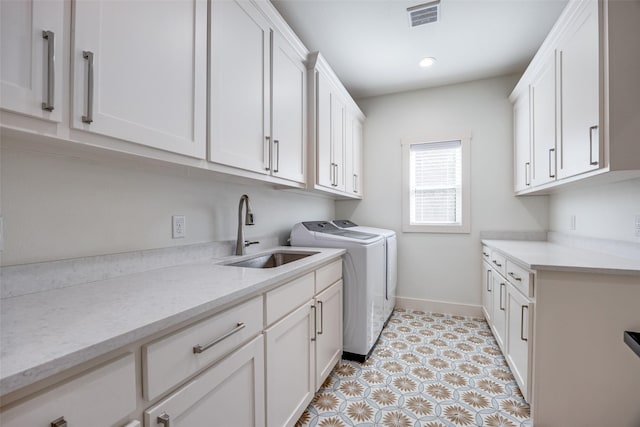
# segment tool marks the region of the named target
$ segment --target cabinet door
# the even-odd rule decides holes
[[[530,98],[528,90],[518,98],[514,104],[514,155],[514,179],[515,191],[519,191],[527,189],[531,184],[531,152],[530,129]]]
[[[314,378],[315,374],[314,339],[315,341],[314,312],[310,301],[265,331],[266,349],[266,375],[267,427],[278,427],[293,425],[314,396],[315,390]]]
[[[206,0],[192,0],[148,3],[136,1],[131,2],[102,0],[79,0],[74,3],[74,48],[72,52],[73,82],[73,127],[79,129],[199,158],[205,158],[206,140],[206,53],[207,37]]]
[[[491,325],[497,342],[499,346],[504,352],[505,348],[506,318],[506,292],[507,281],[498,273],[494,270],[492,270],[491,277],[492,282],[491,286],[493,299],[492,316],[491,314],[492,321]]]
[[[599,108],[599,70],[598,27],[598,1],[585,1],[582,9],[569,29],[566,36],[559,44],[561,116],[560,156],[559,178],[564,178],[592,170],[602,166],[600,155]]]
[[[330,84],[326,76],[321,73],[316,71],[315,93],[316,103],[316,183],[322,186],[332,188],[333,186],[334,169],[332,157],[331,104],[331,89]]]
[[[555,56],[553,55],[546,60],[538,75],[534,79],[531,86],[532,108],[532,137],[533,169],[532,184],[536,186],[555,180],[556,174],[556,113]]]
[[[345,167],[345,192],[362,196],[361,179],[361,158],[363,138],[362,122],[352,114],[346,113],[346,128],[344,146],[345,144],[345,157],[344,161]]]
[[[316,312],[316,357],[315,384],[318,385],[322,384],[341,357],[342,353],[343,309],[343,281],[341,280],[336,283],[318,295],[315,300]]]
[[[514,287],[509,283],[507,286],[507,301],[506,301],[508,325],[507,329],[506,348],[505,355],[517,382],[526,401],[528,401],[529,393],[529,384],[528,380],[529,364],[529,356],[532,346],[531,335],[531,330],[533,311],[533,304],[526,298]]]
[[[164,424],[159,421],[159,417],[165,418],[172,427],[187,427],[213,425],[225,427],[230,426],[242,426],[253,427],[264,426],[265,409],[264,404],[264,342],[261,335],[227,357],[145,412],[145,426],[155,426]]]
[[[306,69],[303,58],[299,56],[290,45],[279,33],[275,32],[273,37],[272,56],[272,116],[273,158],[272,162],[273,175],[298,182],[305,183],[305,172],[306,112]]]
[[[56,122],[61,121],[63,58],[63,29],[64,7],[62,0],[43,1],[31,0],[2,0],[0,4],[0,108]]]
[[[210,65],[210,161],[265,174],[270,174],[270,136],[269,132],[270,110],[270,62],[269,58],[271,31],[268,21],[252,3],[235,1],[210,1],[211,18]]]
[[[493,271],[489,265],[483,261],[482,264],[482,304],[484,316],[488,323],[492,324],[493,302],[493,294],[492,290],[493,282],[492,277]]]
[[[330,104],[331,128],[331,154],[333,166],[333,188],[337,190],[345,191],[345,112],[345,105],[342,99],[335,91],[330,94],[331,100]]]

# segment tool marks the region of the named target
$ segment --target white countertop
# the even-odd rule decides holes
[[[312,250],[318,254],[275,268],[266,269],[244,268],[221,265],[226,259],[169,267],[79,285],[0,300],[0,396],[4,395],[171,327],[207,312],[266,290],[272,286],[312,270],[342,255],[345,249],[278,247],[284,251],[299,251]]]
[[[544,270],[630,275],[640,275],[640,260],[630,259],[590,250],[580,249],[551,242],[542,241],[492,240],[482,240],[482,243],[507,255],[526,268],[533,270]]]

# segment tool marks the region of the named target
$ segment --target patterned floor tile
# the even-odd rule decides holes
[[[395,309],[370,358],[364,363],[342,360],[333,370],[297,423],[295,427],[342,427],[346,426],[425,427],[482,426],[493,427],[531,427],[528,404],[524,400],[487,323],[483,319]]]

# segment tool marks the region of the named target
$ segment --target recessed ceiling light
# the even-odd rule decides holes
[[[428,67],[432,66],[436,61],[437,60],[433,57],[425,57],[427,58],[423,58],[419,63],[420,66],[425,68]]]

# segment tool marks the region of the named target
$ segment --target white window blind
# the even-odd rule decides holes
[[[409,169],[410,201],[410,224],[447,224],[451,225],[462,224],[462,143],[459,139],[455,141],[446,141],[411,144],[410,149]]]

